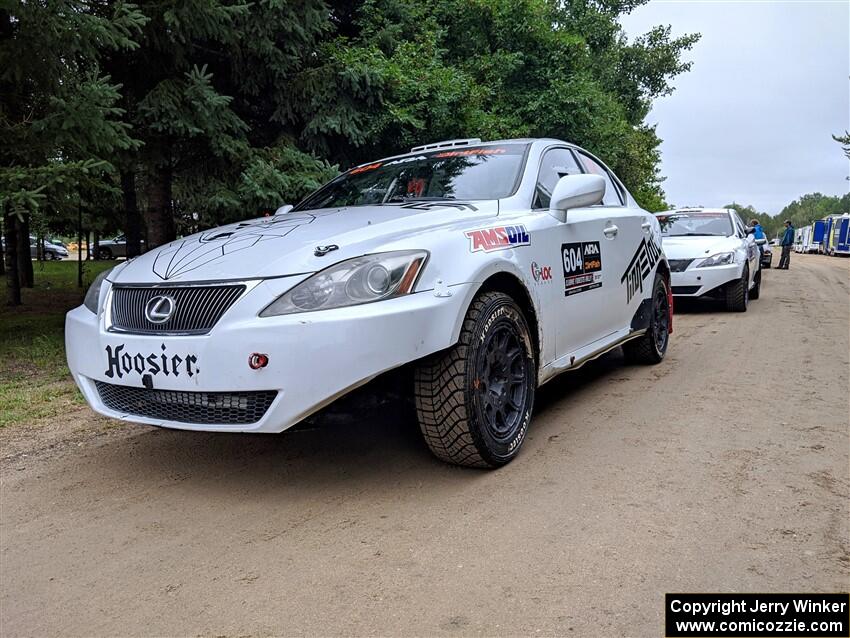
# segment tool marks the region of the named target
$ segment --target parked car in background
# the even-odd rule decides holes
[[[275,215],[216,228],[160,246],[99,276],[82,305],[66,315],[66,346],[69,368],[86,399],[96,411],[119,419],[181,429],[226,432],[281,432],[381,374],[398,369],[412,370],[413,380],[400,373],[400,383],[411,395],[425,442],[439,459],[461,465],[496,468],[517,456],[528,431],[538,386],[621,345],[628,360],[652,365],[664,359],[672,324],[669,270],[662,250],[660,225],[598,159],[576,146],[553,139],[483,142],[474,139],[439,142],[352,168],[293,206],[282,206]]]
[[[69,256],[69,252],[64,246],[53,243],[45,239],[43,246],[43,258],[46,260],[60,260]],[[30,254],[33,259],[38,258],[38,245],[37,238],[33,236],[30,236]]]
[[[104,260],[114,259],[120,257],[126,257],[127,253],[126,246],[126,236],[123,233],[110,240],[103,240],[99,242],[98,253],[98,258]],[[144,240],[141,240],[141,248],[144,252]]]
[[[773,257],[772,249],[769,243],[765,242],[764,244],[760,246],[761,250],[761,267],[763,268],[770,269],[772,265],[772,255]]]
[[[45,260],[60,260],[69,256],[68,250],[62,245],[45,240],[43,256]],[[31,259],[37,259],[38,255],[38,251],[37,238],[31,235],[29,239],[30,247],[30,255]],[[5,238],[1,238],[0,245],[5,254],[6,249]]]
[[[761,275],[759,245],[752,235],[747,233],[747,228],[736,211],[729,209],[693,208],[655,214],[661,226],[663,241],[662,245],[670,263],[673,296],[682,297],[701,297],[706,295],[723,299],[728,310],[742,312],[746,311],[750,299],[757,299],[760,294]]]

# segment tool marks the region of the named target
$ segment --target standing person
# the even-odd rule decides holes
[[[794,243],[794,228],[790,220],[785,220],[785,229],[783,237],[781,241],[781,257],[779,262],[778,269],[788,269],[790,262],[790,252]]]
[[[753,233],[754,239],[766,239],[766,236],[764,232],[762,227],[757,219],[754,218],[750,220],[750,224]]]
[[[756,218],[752,218],[749,223],[751,230],[750,230],[755,240],[761,239],[766,241],[766,236],[761,225]],[[758,245],[760,256],[760,260],[764,253],[764,247],[763,243]]]

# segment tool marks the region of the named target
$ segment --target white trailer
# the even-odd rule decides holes
[[[800,243],[795,243],[795,248],[796,252],[807,253],[817,253],[821,243],[815,241],[815,232],[814,225],[809,225],[798,230],[800,239]]]
[[[800,253],[804,252],[803,246],[804,242],[804,231],[811,230],[807,227],[795,229],[794,246],[794,250],[796,253]]]

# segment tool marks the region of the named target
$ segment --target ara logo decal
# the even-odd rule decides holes
[[[552,271],[551,266],[540,266],[535,262],[531,262],[531,273],[535,282],[539,283],[542,282],[547,282],[552,280]]]
[[[565,296],[569,296],[602,287],[602,259],[599,241],[592,242],[578,242],[562,244],[561,248],[563,265]]]
[[[621,278],[621,283],[626,286],[627,299],[627,303],[631,301],[636,292],[643,291],[643,283],[646,278],[652,271],[660,257],[660,249],[656,244],[653,237],[642,239],[635,253]]]
[[[470,252],[476,252],[481,251],[488,252],[530,245],[530,238],[525,225],[513,225],[467,231],[464,235],[470,239]]]

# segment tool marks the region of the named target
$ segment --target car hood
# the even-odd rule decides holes
[[[695,237],[662,237],[662,245],[664,252],[668,259],[693,259],[710,256],[722,252],[731,252],[740,247],[741,243],[740,239],[736,237],[697,236]]]
[[[127,263],[110,280],[117,283],[174,283],[265,278],[314,272],[341,260],[380,250],[400,248],[428,248],[424,235],[439,230],[464,227],[498,215],[498,202],[424,202],[297,211],[235,223],[192,235],[151,250]],[[316,256],[317,248],[336,246],[323,256]]]

